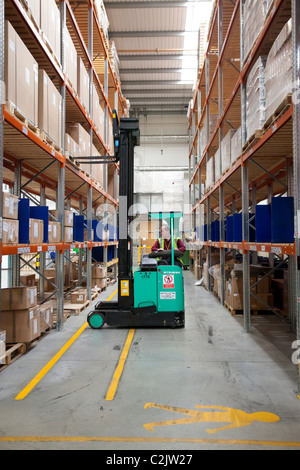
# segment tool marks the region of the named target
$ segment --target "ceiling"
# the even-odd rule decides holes
[[[122,93],[130,101],[130,115],[158,113],[174,113],[187,114],[189,102],[192,97],[199,69],[199,64],[203,59],[203,51],[205,46],[207,25],[210,18],[212,0],[179,1],[171,0],[104,0],[105,7],[109,22],[109,40],[115,43],[119,61],[119,71]]]

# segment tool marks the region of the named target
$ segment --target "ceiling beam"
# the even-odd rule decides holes
[[[149,86],[154,85],[188,85],[193,86],[195,82],[194,81],[190,81],[170,80],[127,80],[122,78],[122,90],[124,84],[131,85],[145,85]]]
[[[109,39],[123,38],[127,38],[150,37],[184,37],[188,34],[197,34],[200,32],[197,30],[191,31],[179,30],[171,31],[165,30],[151,31],[147,31],[141,30],[143,31],[109,31]]]
[[[150,61],[157,60],[182,60],[187,58],[188,57],[197,57],[197,53],[190,53],[185,55],[179,54],[169,54],[161,55],[155,54],[147,55],[143,53],[134,55],[132,54],[127,55],[123,53],[118,52],[118,56],[120,61],[133,61],[152,60]]]
[[[209,1],[207,0],[179,1],[170,0],[156,1],[144,1],[132,2],[134,1],[122,2],[120,1],[112,2],[105,0],[105,10],[113,9],[117,9],[148,8],[185,8],[189,6],[194,3],[209,3]]]
[[[187,70],[194,70],[194,68],[177,68],[179,67],[173,68],[138,68],[138,66],[137,66],[133,68],[126,68],[119,67],[119,71],[123,74],[137,73],[140,74],[150,74],[169,73],[182,73],[182,71]]]
[[[147,103],[151,104],[151,103],[156,101],[160,103],[173,103],[175,102],[176,104],[180,103],[188,103],[189,99],[185,97],[176,97],[176,99],[173,97],[160,97],[156,98],[154,97],[131,97],[130,99],[130,103],[136,103],[138,102],[143,103]]]
[[[164,89],[154,89],[148,90],[150,89],[143,90],[139,90],[134,89],[130,90],[126,90],[126,97],[132,96],[135,95],[144,95],[142,96],[149,95],[157,95],[161,94],[165,96],[166,94],[175,95],[181,94],[185,96],[182,97],[188,98],[186,99],[192,98],[192,93],[188,90],[184,90],[174,89],[170,90]]]

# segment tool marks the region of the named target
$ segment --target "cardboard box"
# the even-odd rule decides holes
[[[99,96],[97,90],[97,89],[94,84],[93,87],[93,120],[96,127],[96,128],[101,136],[105,135],[104,134],[104,112],[101,106]]]
[[[86,156],[90,156],[91,154],[90,143],[90,136],[89,134],[83,127],[80,123],[66,123],[66,131],[75,142],[77,143],[78,147],[78,157]],[[87,165],[81,164],[80,166],[84,169],[85,169]],[[85,171],[89,172],[89,166],[88,164],[88,169]]]
[[[86,69],[83,61],[81,57],[77,57],[77,92],[80,99],[86,110],[89,112],[89,75]]]
[[[30,243],[35,244],[39,244],[43,243],[44,235],[44,224],[42,220],[38,219],[29,219],[29,237]]]
[[[44,304],[40,305],[40,329],[41,333],[45,331],[53,326],[53,314],[54,308],[52,303],[51,302],[47,302]]]
[[[38,126],[38,64],[10,23],[6,20],[5,25],[5,74],[6,96],[6,100],[10,102],[25,117],[34,125]]]
[[[5,364],[6,344],[6,331],[4,330],[5,331],[0,331],[0,365],[3,364]]]
[[[64,223],[65,227],[72,227],[73,229],[73,211],[65,210],[64,213],[65,217],[64,218]],[[57,220],[58,218],[58,211],[56,210],[51,210],[50,212]]]
[[[3,219],[3,225],[2,240],[3,244],[17,244],[19,240],[19,222],[18,220],[8,219]]]
[[[78,304],[82,304],[86,303],[87,299],[87,295],[86,291],[76,291],[71,293],[71,303]]]
[[[73,241],[73,228],[71,227],[65,227],[65,232],[64,241],[67,243],[72,243]]]
[[[4,219],[11,219],[18,220],[18,209],[19,199],[18,197],[6,192],[3,192],[3,215],[2,215]]]
[[[107,277],[107,270],[105,267],[98,264],[92,264],[92,276],[90,277],[94,278],[103,279]]]
[[[12,288],[7,288],[1,289],[1,306],[3,311],[16,310],[22,310],[30,308],[36,306],[37,302],[37,287],[14,287]]]
[[[65,68],[66,74],[72,86],[74,91],[77,92],[78,85],[77,82],[77,52],[69,32],[67,28],[65,30],[65,55],[66,61]]]
[[[97,287],[102,289],[106,288],[107,284],[107,279],[105,278],[102,279],[98,278],[92,278],[92,279],[91,283],[92,287]]]
[[[29,271],[21,271],[20,274],[20,280],[23,285],[27,287],[34,287],[35,285],[35,273],[33,273]]]
[[[48,0],[46,1],[40,0],[40,26],[44,40],[49,44],[50,48],[60,63],[61,55],[61,38],[60,17],[60,13],[55,1],[56,0]]]
[[[67,153],[74,157],[78,156],[79,148],[78,150],[78,145],[74,139],[68,134],[66,132],[65,137],[65,149],[66,153]]]
[[[6,329],[6,343],[23,343],[30,342],[40,336],[40,307],[36,306],[28,309],[20,310],[6,311],[2,311],[1,318],[1,328]]]
[[[47,74],[44,70],[39,70],[39,84],[38,88],[39,92],[38,99],[38,122],[39,128],[43,131],[60,147],[62,138],[61,131],[62,102],[62,98],[60,93]]]
[[[49,243],[57,243],[61,242],[61,224],[58,222],[49,222],[48,229],[48,233]]]

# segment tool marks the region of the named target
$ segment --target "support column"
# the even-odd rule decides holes
[[[0,0],[0,99],[0,163],[0,185],[1,189],[0,194],[0,243],[2,243],[2,236],[3,214],[3,190],[2,192],[3,184],[3,164],[4,142],[4,136],[3,113],[3,104],[5,100],[4,72],[5,68],[5,0]],[[0,252],[0,285],[1,287],[2,271],[2,255]],[[1,319],[1,288],[0,290],[0,321]]]
[[[40,272],[39,281],[39,300],[44,300],[44,288],[45,284],[44,279],[45,264],[46,260],[46,253],[42,251],[39,255],[40,259],[39,272]],[[40,205],[42,206],[46,206],[45,188],[42,184],[40,190]]]
[[[104,64],[104,94],[108,100],[108,59],[106,56]],[[108,144],[108,118],[109,120],[108,112],[108,108],[105,104],[104,117],[104,140],[106,147]],[[108,192],[108,165],[105,163],[103,173],[103,186],[106,193]],[[105,196],[104,205],[104,220],[106,223],[105,231],[107,234],[107,228],[108,230],[107,223],[108,216],[107,203],[107,199]],[[104,268],[108,269],[107,268],[107,262],[108,248],[104,246],[103,251],[103,258]],[[104,156],[108,156],[107,152]]]
[[[300,123],[300,106],[299,99],[293,99],[293,140],[294,184],[295,217],[297,222],[296,233],[296,249],[297,261],[295,264],[295,276],[296,294],[294,304],[296,316],[295,320],[296,326],[296,335],[299,345],[300,343],[300,269],[300,195],[300,137],[299,133]],[[299,0],[292,0],[292,17],[293,25],[292,29],[293,47],[293,70],[294,88],[299,96],[300,82],[300,5]],[[298,354],[298,393],[300,399],[300,358]]]
[[[59,332],[63,330],[64,293],[64,251],[56,251],[55,259],[56,277],[56,284],[57,288],[56,292],[57,304],[57,317],[56,328]],[[65,165],[58,163],[58,179],[57,194],[56,207],[58,214],[58,222],[60,222],[61,226],[62,241],[64,241],[65,233],[65,218],[64,214],[65,192]],[[61,62],[62,70],[65,71],[65,41],[66,19],[66,1],[60,0],[60,11],[61,33]],[[61,141],[62,153],[65,154],[65,127],[66,105],[66,87],[64,83],[61,84],[62,107],[61,130]]]
[[[90,186],[88,187],[87,204],[87,239],[90,240],[92,239],[92,187]],[[92,281],[91,283],[92,277],[91,279],[92,273],[92,249],[88,248],[87,251],[87,298],[90,302],[91,300],[91,293]]]
[[[12,273],[12,287],[16,287],[20,286],[20,255],[12,255],[11,257]],[[19,160],[16,167],[15,166],[14,181],[14,185],[13,194],[19,198],[20,198],[21,194],[21,187],[22,165],[20,160]]]

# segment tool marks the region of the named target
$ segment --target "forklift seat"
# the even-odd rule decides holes
[[[146,255],[142,255],[141,259],[140,264],[141,271],[157,271],[157,259],[155,258],[149,258],[149,255],[145,254]]]

